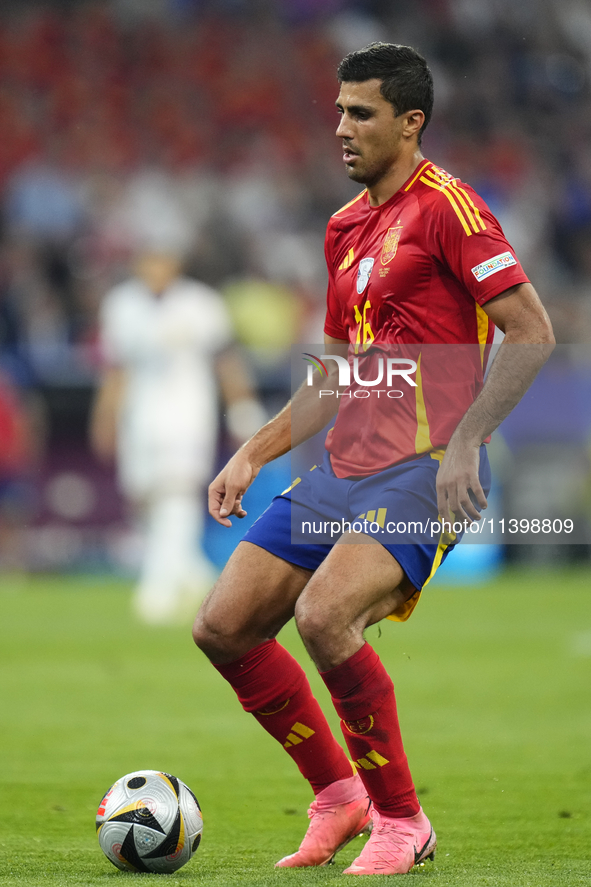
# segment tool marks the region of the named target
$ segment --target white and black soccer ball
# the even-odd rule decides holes
[[[126,775],[115,782],[101,800],[96,817],[96,825],[99,843],[107,858],[119,869],[137,872],[172,873],[184,865],[197,850],[202,836],[203,822],[200,806],[194,794],[181,780],[164,772],[153,770],[140,770]]]

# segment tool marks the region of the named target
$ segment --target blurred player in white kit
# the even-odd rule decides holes
[[[203,532],[205,489],[213,471],[218,429],[218,384],[226,406],[226,423],[231,436],[242,444],[265,417],[263,408],[253,395],[249,372],[235,346],[230,318],[221,296],[209,286],[182,276],[180,256],[170,251],[150,249],[137,254],[133,277],[115,287],[106,295],[101,309],[100,336],[105,369],[91,416],[90,436],[94,452],[103,460],[117,459],[120,488],[142,521],[145,537],[145,550],[134,601],[135,612],[143,620],[154,624],[175,621],[191,598],[204,595],[215,577],[215,570],[198,543]]]

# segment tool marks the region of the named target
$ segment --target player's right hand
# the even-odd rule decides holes
[[[229,517],[233,515],[241,519],[245,517],[247,513],[242,506],[242,499],[244,494],[256,477],[260,469],[252,463],[241,449],[230,460],[210,485],[208,491],[209,514],[221,525],[228,527],[232,525]]]

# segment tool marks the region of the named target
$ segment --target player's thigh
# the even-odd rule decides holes
[[[254,544],[242,540],[237,547],[216,583],[204,601],[195,620],[193,635],[196,643],[215,662],[232,661],[265,640],[274,636],[293,615],[296,602],[311,575],[311,571],[290,563]]]
[[[342,537],[312,577],[297,601],[296,617],[302,637],[313,634],[324,637],[328,642],[329,637],[344,637],[362,632],[366,627],[388,616],[413,594],[415,590],[398,561],[378,541],[367,535],[350,533]]]

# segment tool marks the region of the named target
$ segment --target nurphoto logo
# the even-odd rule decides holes
[[[319,357],[306,352],[302,355],[308,363],[307,372],[307,386],[312,386],[314,382],[313,378],[315,369],[323,377],[327,377],[329,372],[325,362],[330,360],[336,362],[338,369],[338,388],[349,388],[353,382],[362,389],[375,389],[376,394],[385,393],[389,397],[399,398],[404,396],[404,392],[393,388],[395,380],[399,385],[401,380],[411,387],[417,387],[417,382],[411,377],[417,372],[417,362],[409,358],[400,358],[380,357],[371,361],[372,371],[376,374],[374,379],[361,379],[360,364],[360,358],[356,356],[352,359],[352,363],[345,357],[333,354],[324,354]],[[319,397],[335,394],[334,390],[320,390]],[[356,392],[355,396],[369,397],[372,392],[368,391]],[[361,358],[367,366],[367,355]],[[385,388],[378,389],[377,386],[383,384]],[[352,369],[353,380],[350,378]]]

